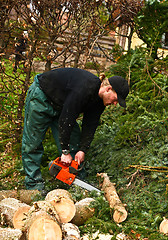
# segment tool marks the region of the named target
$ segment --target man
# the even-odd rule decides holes
[[[118,103],[125,108],[126,104],[125,100],[129,92],[128,82],[123,78],[119,76],[111,77],[102,81],[101,84],[100,78],[85,70],[73,68],[59,68],[35,76],[35,80],[28,91],[25,107],[25,116],[22,145],[22,156],[23,166],[26,174],[25,183],[27,189],[36,189],[41,190],[44,188],[44,184],[40,170],[41,159],[43,154],[43,149],[42,142],[45,136],[47,130],[50,126],[63,163],[68,164],[74,159],[80,164],[84,161],[85,155],[90,145],[99,122],[100,117],[104,110],[105,106]],[[83,118],[81,131],[76,121],[80,113],[83,113]]]

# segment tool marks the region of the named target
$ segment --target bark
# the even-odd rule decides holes
[[[26,190],[22,189],[24,190],[19,190],[17,191],[18,197],[19,200],[27,204],[31,204],[35,199],[40,198],[41,198],[41,193],[37,190]]]
[[[71,223],[64,223],[66,224],[62,224],[62,228],[61,226],[63,235],[63,240],[78,240],[82,239],[80,237],[80,233],[79,228],[75,225]]]
[[[3,190],[1,191],[0,192],[0,201],[6,198],[17,198],[17,191],[15,190]]]
[[[55,189],[51,191],[46,195],[45,200],[53,200],[53,199],[58,197],[62,197],[73,200],[72,196],[67,190],[63,189]]]
[[[41,195],[39,191],[37,190],[27,190],[21,189],[23,190],[4,190],[0,191],[0,201],[4,199],[5,198],[14,198],[19,200],[27,204],[31,204],[37,197],[41,197]]]
[[[84,234],[82,238],[80,239],[83,240],[94,240],[92,239],[101,240],[111,240],[113,236],[114,235],[108,234],[101,234],[99,231],[99,229],[97,232],[93,233]],[[119,240],[125,240],[123,238],[119,239],[121,238],[115,238]]]
[[[2,225],[8,225],[11,227],[18,228],[22,228],[25,217],[30,208],[31,207],[24,203],[23,203],[18,200],[14,198],[4,198],[0,203],[1,222]]]
[[[72,198],[71,194],[67,191],[62,189],[57,189],[48,193],[45,199],[46,200],[50,202],[54,207],[59,216],[61,224],[62,223],[67,223],[71,221],[75,214],[76,210],[76,208],[74,202],[71,200]]]
[[[110,207],[110,208],[114,210],[113,217],[113,218],[116,223],[120,223],[126,220],[127,216],[127,212],[124,205],[121,201],[119,197],[115,188],[115,184],[110,182],[110,180],[106,173],[99,173],[101,174],[97,174],[97,176],[102,178],[103,180],[101,187],[104,192],[105,197],[109,203]]]
[[[95,211],[94,208],[92,208],[89,206],[91,202],[96,201],[92,198],[86,198],[82,200],[76,203],[75,202],[76,211],[75,215],[71,222],[76,225],[79,226],[86,222],[86,220],[87,220],[93,216]]]
[[[21,230],[20,229],[4,228],[0,228],[0,239],[3,240],[25,240],[25,237],[24,239],[23,234]]]
[[[161,221],[159,228],[159,231],[164,234],[168,234],[168,218],[167,220],[164,216],[162,223]]]

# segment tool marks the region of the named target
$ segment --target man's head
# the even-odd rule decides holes
[[[108,79],[110,84],[117,94],[118,101],[120,105],[120,106],[125,107],[126,107],[126,103],[125,100],[129,92],[129,88],[128,83],[123,77],[119,76],[113,76]]]
[[[105,106],[113,104],[116,105],[118,102],[122,107],[126,107],[126,103],[125,100],[129,92],[129,88],[128,83],[125,79],[119,76],[114,76],[107,79],[107,78],[103,80],[99,91],[99,95],[103,100]]]

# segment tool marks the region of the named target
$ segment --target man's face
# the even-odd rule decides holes
[[[117,105],[118,101],[117,94],[115,91],[109,88],[106,88],[108,89],[104,92],[103,97],[103,102],[105,106],[112,105]]]

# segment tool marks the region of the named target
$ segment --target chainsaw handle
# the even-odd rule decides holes
[[[81,166],[78,170],[78,166],[76,166],[77,161],[73,160],[72,160],[71,164],[67,164],[62,162],[61,159],[61,157],[57,157],[59,158],[56,158],[56,162],[60,163],[59,164],[64,166],[65,167],[69,167],[69,172],[73,174],[77,174],[78,172],[82,170],[85,164],[85,162],[83,162],[82,166],[80,165]]]
[[[68,167],[72,164],[70,163],[71,164],[67,163],[61,161],[61,157],[57,157],[54,161],[55,161],[61,165],[63,165],[64,167]]]
[[[73,168],[75,167],[69,166],[69,172],[76,175],[79,171],[80,170]]]

